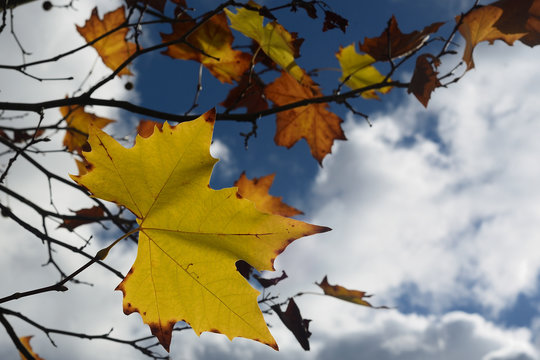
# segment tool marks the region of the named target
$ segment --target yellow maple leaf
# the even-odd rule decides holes
[[[251,180],[246,177],[245,173],[242,173],[239,179],[233,184],[238,187],[238,190],[240,195],[254,202],[258,210],[287,217],[303,214],[303,212],[295,208],[288,205],[282,201],[282,197],[273,196],[269,194],[269,190],[274,180],[275,174],[272,174]]]
[[[218,79],[223,82],[232,83],[232,80],[239,80],[244,72],[249,68],[251,60],[251,56],[246,53],[232,49],[233,36],[227,24],[225,14],[221,13],[213,16],[191,34],[190,34],[186,40],[190,45],[184,43],[180,43],[169,46],[170,47],[163,53],[173,58],[199,61]],[[161,34],[163,42],[172,41],[182,37],[196,25],[196,21],[192,19],[186,14],[182,14],[178,22],[173,23],[172,34]]]
[[[85,112],[83,107],[79,106],[66,106],[60,107],[60,111],[66,122],[68,127],[62,144],[67,147],[69,151],[81,152],[81,147],[86,143],[88,135],[88,129],[90,125],[97,127],[101,129],[114,120],[96,116],[95,114]]]
[[[92,45],[97,51],[106,66],[114,71],[136,51],[136,44],[125,40],[129,28],[122,28],[103,38]],[[99,18],[97,7],[93,9],[91,16],[82,27],[76,26],[79,33],[84,37],[87,42],[91,41],[121,25],[126,21],[124,8],[123,6],[104,15],[103,20]],[[124,67],[117,75],[133,75],[128,68]]]
[[[341,127],[342,119],[335,114],[329,111],[327,103],[315,103],[280,112],[276,115],[276,133],[273,141],[278,145],[289,148],[303,138],[307,141],[313,157],[321,164],[323,159],[331,150],[334,140],[346,140],[345,136]],[[265,88],[264,92],[267,98],[279,106],[322,96],[320,89],[311,79],[308,75],[304,75],[304,83],[299,83],[290,75],[286,72],[282,72],[281,76]]]
[[[227,9],[225,11],[231,23],[231,27],[257,42],[264,53],[294,77],[298,81],[302,81],[304,72],[296,63],[294,59],[294,55],[295,51],[293,43],[293,36],[279,24],[274,21],[272,21],[263,26],[264,17],[256,11],[243,8],[237,8],[237,13],[234,13]],[[256,8],[261,7],[250,0],[249,5]]]
[[[206,331],[222,333],[230,338],[243,337],[259,341],[277,349],[275,341],[269,331],[257,303],[258,292],[237,272],[235,264],[238,260],[244,260],[259,270],[272,270],[275,257],[297,238],[329,230],[328,228],[258,211],[252,202],[239,195],[236,188],[213,190],[208,185],[212,169],[217,160],[210,156],[209,151],[215,119],[215,109],[192,121],[172,127],[165,123],[161,130],[155,129],[153,135],[147,138],[137,137],[135,146],[128,150],[99,129],[92,127],[88,141],[92,150],[83,154],[93,168],[83,176],[70,176],[77,182],[91,191],[94,196],[126,206],[137,216],[139,236],[137,259],[127,275],[117,288],[124,293],[124,313],[138,312],[162,345],[169,350],[174,323],[183,320],[190,324],[197,334]]]
[[[44,359],[34,352],[30,344],[30,340],[34,337],[31,334],[30,336],[26,336],[22,337],[19,338],[22,344],[34,358],[36,360],[44,360]],[[20,352],[19,353],[22,360],[27,360],[27,357]]]
[[[352,44],[344,48],[341,47],[336,56],[340,64],[342,74],[340,81],[344,81],[347,86],[353,90],[380,83],[386,78],[374,67],[370,65],[376,61],[373,57],[367,54],[360,54],[356,52],[355,45]],[[376,91],[384,94],[391,90],[390,86],[364,92],[360,95],[365,98],[378,98]]]

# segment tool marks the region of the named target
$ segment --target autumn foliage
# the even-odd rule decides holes
[[[426,108],[436,89],[456,82],[475,66],[473,55],[477,44],[499,40],[511,45],[518,40],[531,47],[540,44],[540,0],[503,0],[484,6],[474,4],[469,11],[410,32],[399,29],[396,15],[356,43],[334,44],[335,64],[320,64],[319,69],[304,69],[300,52],[314,34],[290,33],[278,20],[285,10],[321,23],[321,31],[347,31],[347,14],[337,14],[324,1],[295,1],[263,6],[254,2],[225,2],[202,14],[190,8],[190,1],[130,0],[115,10],[101,15],[96,7],[83,25],[73,24],[86,45],[92,47],[111,72],[107,77],[82,89],[80,94],[41,103],[0,102],[1,110],[35,112],[41,120],[34,129],[0,126],[0,142],[9,156],[0,178],[4,183],[12,164],[21,157],[32,158],[28,150],[55,132],[62,132],[64,151],[71,153],[79,171],[68,180],[66,174],[54,175],[36,165],[36,169],[49,179],[54,178],[93,198],[95,206],[76,209],[64,215],[30,206],[45,219],[50,217],[58,220],[58,227],[74,232],[88,224],[108,224],[123,234],[94,256],[50,237],[47,232],[25,223],[7,204],[0,202],[2,214],[43,240],[49,246],[62,246],[88,258],[88,265],[71,274],[60,271],[62,280],[50,287],[4,296],[1,303],[47,291],[60,291],[88,266],[102,266],[122,278],[117,288],[123,293],[123,313],[138,313],[167,352],[177,322],[184,321],[197,333],[212,332],[251,339],[279,349],[262,314],[275,313],[304,349],[309,351],[309,320],[303,318],[294,298],[262,300],[254,285],[265,292],[287,279],[287,274],[268,279],[260,272],[274,270],[274,259],[297,239],[331,230],[323,225],[314,225],[291,218],[304,213],[269,193],[275,175],[250,179],[243,172],[232,188],[213,189],[208,184],[216,160],[209,153],[215,123],[226,119],[250,124],[253,131],[243,134],[246,145],[256,132],[259,119],[274,114],[276,120],[275,145],[291,148],[304,138],[313,157],[321,166],[337,140],[346,141],[341,118],[335,113],[338,106],[367,117],[356,109],[365,101],[383,101],[390,91],[408,90]],[[192,108],[183,115],[115,100],[94,97],[96,90],[116,78],[133,80],[138,59],[148,52],[161,53],[182,66],[186,60],[196,62],[226,87],[225,96],[215,101],[215,108],[195,115],[200,85]],[[126,148],[103,128],[118,120],[101,117],[88,108],[93,105],[116,107],[141,117],[135,142]],[[115,244],[128,238],[137,243],[137,259],[126,275],[107,266],[106,257]],[[325,295],[374,309],[365,292],[329,284],[326,277],[318,285]],[[325,88],[316,81],[319,70],[329,66],[337,66],[334,89]],[[12,338],[23,358],[38,358],[29,345],[30,337]],[[61,121],[51,125],[42,125],[44,109],[56,108]],[[12,191],[7,184],[0,184],[0,191],[27,204],[32,201]],[[160,356],[134,342],[129,345],[156,359]],[[2,68],[24,72],[33,63],[17,67],[6,65]],[[141,33],[159,40],[142,46]],[[465,47],[456,47],[454,37],[461,35]],[[0,307],[0,315],[17,316]]]

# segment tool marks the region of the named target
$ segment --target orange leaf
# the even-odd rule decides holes
[[[66,122],[68,127],[62,144],[67,147],[70,152],[76,151],[80,153],[82,150],[82,146],[86,143],[88,135],[88,127],[91,125],[95,126],[99,128],[103,128],[108,124],[115,121],[110,119],[99,117],[94,114],[85,112],[83,107],[79,106],[66,106],[60,107],[60,111]]]
[[[435,89],[441,85],[437,77],[438,72],[435,71],[428,59],[430,58],[434,60],[437,65],[439,60],[428,54],[423,54],[417,58],[415,70],[408,89],[408,93],[413,93],[420,102],[426,107],[427,107],[431,94]]]
[[[23,345],[34,358],[36,360],[44,360],[44,359],[34,352],[30,344],[30,341],[33,336],[27,336],[23,337],[20,337],[19,339]],[[26,360],[28,358],[21,353],[19,353],[22,360]]]
[[[248,74],[244,74],[237,86],[232,89],[225,100],[220,104],[230,110],[242,107],[246,107],[248,113],[252,113],[262,111],[268,109],[268,104],[264,95],[264,84],[257,75],[253,74],[250,77]]]
[[[334,140],[347,140],[341,128],[342,119],[328,110],[328,103],[311,104],[284,111],[277,114],[277,127],[274,141],[278,145],[289,148],[302,138],[306,139],[310,147],[312,156],[321,164],[323,159],[331,150]],[[286,72],[282,71],[281,76],[265,88],[265,95],[278,106],[289,104],[299,101],[318,97],[322,95],[319,87],[305,73],[302,85]]]
[[[427,39],[430,34],[436,32],[445,22],[437,22],[425,27],[422,31],[417,31],[407,34],[402,33],[398,26],[395,16],[392,16],[386,29],[382,32],[380,36],[375,38],[365,38],[363,44],[360,44],[360,50],[370,55],[377,61],[388,61],[395,58],[406,55],[418,49]]]
[[[97,51],[106,66],[113,70],[115,70],[131,56],[136,50],[136,44],[125,40],[129,28],[122,28],[103,38],[92,45]],[[77,30],[85,39],[88,42],[92,41],[100,36],[126,22],[124,6],[104,15],[103,20],[99,18],[97,7],[93,9],[90,19],[86,21],[85,25],[82,27],[77,26]],[[124,67],[117,75],[133,75],[128,68]]]
[[[226,16],[222,13],[213,16],[184,40],[191,45],[184,43],[179,43],[169,46],[164,54],[177,59],[194,60],[201,63],[218,79],[222,82],[228,83],[232,83],[232,80],[239,80],[242,75],[250,66],[251,56],[246,53],[232,49],[233,36],[231,30],[228,26]],[[186,14],[182,14],[179,22],[174,22],[172,33],[168,34],[161,34],[163,42],[168,42],[180,39],[196,25],[196,21],[192,19]]]
[[[104,214],[104,210],[97,206],[90,208],[82,209],[75,212],[76,216],[80,216],[80,219],[64,219],[64,222],[58,227],[66,228],[71,231],[77,227],[82,225],[91,223],[99,221]]]
[[[482,6],[468,13],[462,20],[460,16],[456,17],[456,22],[462,22],[459,27],[459,31],[466,41],[466,47],[463,55],[463,59],[467,65],[467,70],[474,68],[474,62],[472,58],[472,54],[475,47],[479,42],[488,41],[491,45],[496,40],[504,40],[508,45],[512,45],[514,41],[523,37],[527,33],[516,33],[510,34],[502,32],[493,25],[500,19],[504,12],[501,8],[494,6]]]
[[[380,307],[374,307],[368,302],[364,298],[370,297],[373,295],[366,295],[366,293],[362,291],[354,290],[350,290],[346,288],[339,285],[330,285],[327,280],[327,276],[325,276],[319,285],[317,282],[316,284],[323,289],[325,295],[332,296],[340,299],[345,301],[369,307],[378,308],[388,308],[384,306]]]
[[[137,128],[137,132],[142,138],[146,138],[150,137],[153,133],[156,126],[160,131],[162,129],[163,125],[163,123],[156,122],[151,120],[141,120]]]
[[[502,32],[507,34],[528,33],[518,40],[531,47],[540,44],[540,0],[500,0],[489,5],[497,7],[503,10],[503,14],[494,25],[494,26]]]
[[[245,172],[243,172],[238,180],[233,185],[238,187],[238,192],[241,196],[254,202],[257,209],[264,212],[289,217],[301,214],[303,214],[303,212],[282,202],[282,197],[276,197],[269,194],[268,192],[273,182],[275,174],[268,175],[263,177],[250,180],[246,177]]]

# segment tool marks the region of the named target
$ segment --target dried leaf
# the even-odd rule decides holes
[[[194,60],[203,64],[211,73],[214,76],[222,82],[228,83],[232,83],[232,80],[239,80],[244,72],[249,68],[251,59],[249,54],[236,50],[232,49],[233,36],[227,24],[226,17],[222,12],[213,16],[184,40],[188,43],[182,42],[169,46],[164,54],[177,59]],[[185,13],[180,16],[180,22],[173,23],[172,28],[172,33],[168,34],[160,34],[164,43],[182,38],[196,25],[196,21],[192,19]]]
[[[301,315],[298,307],[292,298],[289,301],[286,311],[282,312],[279,305],[274,305],[270,307],[274,310],[286,327],[293,333],[295,337],[301,345],[303,349],[307,351],[310,350],[309,337],[312,335],[309,331],[309,322],[312,320],[303,319]]]
[[[408,93],[413,93],[420,102],[426,107],[427,107],[431,94],[436,88],[441,86],[441,84],[437,77],[438,73],[434,70],[432,65],[428,59],[433,59],[437,65],[438,59],[434,58],[434,56],[430,54],[423,54],[417,58],[415,70],[408,89]]]
[[[277,285],[279,282],[287,278],[288,277],[284,270],[281,275],[281,276],[268,279],[260,277],[259,275],[255,274],[254,277],[259,283],[263,288],[266,288]]]
[[[82,146],[86,143],[88,135],[88,130],[89,126],[94,126],[101,129],[110,123],[114,122],[114,120],[109,119],[96,116],[95,114],[89,113],[84,111],[84,107],[73,105],[75,106],[68,106],[60,107],[60,111],[66,122],[68,128],[64,137],[63,144],[69,151],[81,153],[82,149]]]
[[[364,38],[364,43],[360,45],[360,50],[372,56],[377,61],[388,61],[395,58],[407,55],[421,47],[428,38],[430,34],[436,32],[445,22],[437,22],[425,27],[422,31],[416,31],[406,34],[402,33],[398,26],[395,16],[392,16],[388,23],[388,27],[383,31],[379,37],[373,38]]]
[[[100,221],[104,215],[104,210],[96,205],[91,208],[87,208],[75,211],[75,215],[81,217],[81,219],[64,219],[63,223],[58,226],[60,228],[65,228],[72,231],[79,226]]]
[[[462,18],[460,16],[456,17],[456,22],[460,22],[459,31],[466,41],[466,45],[463,56],[463,59],[467,65],[467,70],[474,68],[474,62],[472,57],[475,46],[480,42],[487,41],[492,45],[496,39],[505,41],[508,45],[512,45],[515,41],[526,35],[526,33],[507,34],[502,32],[493,25],[500,19],[504,12],[501,8],[493,6],[482,6],[472,11]]]
[[[503,10],[503,14],[493,26],[506,34],[510,34],[527,33],[522,37],[518,40],[531,47],[540,44],[540,0],[502,0],[489,4]]]
[[[269,190],[274,180],[275,174],[271,174],[260,178],[254,178],[251,180],[246,177],[245,172],[243,172],[238,180],[233,185],[238,187],[238,193],[243,197],[254,202],[257,209],[260,211],[287,217],[291,217],[296,215],[303,214],[303,212],[282,202],[282,197],[273,196],[269,194]]]
[[[249,10],[244,8],[237,8],[237,13],[234,13],[227,9],[225,11],[231,23],[231,27],[257,42],[264,53],[272,59],[276,63],[289,73],[298,81],[302,81],[304,71],[295,63],[295,52],[294,37],[278,23],[274,21],[270,22],[263,26],[264,17],[260,15],[258,11]],[[249,5],[256,8],[260,8],[260,6],[250,0]]]
[[[171,128],[166,122],[160,131],[156,131],[148,138],[137,137],[135,146],[127,150],[109,135],[94,127],[90,129],[89,143],[92,151],[83,154],[93,167],[85,176],[70,176],[97,197],[124,206],[136,215],[139,234],[137,258],[127,276],[117,287],[124,295],[123,307],[126,314],[138,312],[165,349],[169,349],[173,327],[177,321],[187,321],[197,334],[208,331],[225,334],[228,338],[243,337],[259,341],[277,349],[277,345],[267,327],[257,302],[258,291],[252,288],[237,270],[236,263],[242,259],[259,270],[272,270],[275,257],[297,238],[330,229],[258,211],[252,202],[237,195],[237,188],[214,190],[209,187],[210,174],[217,160],[211,157],[209,151],[215,120],[215,111],[210,111],[197,119]]]
[[[115,70],[131,56],[136,52],[136,44],[131,42],[126,41],[126,36],[128,32],[128,28],[122,28],[98,41],[92,45],[97,51],[106,66],[113,70]],[[77,26],[77,29],[81,36],[83,36],[87,42],[91,42],[106,33],[123,24],[126,20],[124,7],[119,8],[104,15],[103,20],[99,18],[97,7],[93,9],[90,19],[86,21],[85,25],[82,27]],[[124,67],[117,75],[133,75],[128,68]]]
[[[352,44],[344,48],[340,47],[340,49],[336,56],[340,64],[342,75],[339,80],[350,88],[354,90],[377,84],[382,83],[385,78],[375,67],[371,66],[375,61],[369,54],[359,54],[356,52],[354,44]],[[379,99],[377,92],[384,94],[389,92],[391,90],[391,86],[387,86],[376,90],[368,90],[361,93],[361,96],[367,99]]]
[[[310,147],[312,156],[321,164],[324,157],[330,153],[334,140],[346,140],[345,136],[341,127],[342,119],[328,110],[328,104],[324,103],[311,104],[284,111],[278,113],[276,122],[277,126],[274,141],[278,145],[290,148],[303,137]],[[293,77],[286,72],[282,72],[281,76],[265,88],[265,96],[279,106],[322,96],[321,89],[305,74],[303,84],[298,83]]]
[[[350,302],[361,305],[378,309],[388,308],[384,306],[378,307],[374,307],[368,302],[363,298],[368,298],[373,295],[366,295],[366,293],[362,291],[354,290],[350,290],[346,288],[339,285],[330,285],[327,280],[327,276],[325,276],[319,285],[319,283],[315,283],[323,290],[325,295],[335,297],[345,301]]]
[[[325,11],[325,18],[322,31],[324,32],[330,30],[330,29],[339,28],[344,33],[346,32],[346,28],[348,25],[348,20],[335,13],[331,11]]]
[[[264,95],[264,89],[265,85],[256,74],[252,74],[250,77],[248,74],[244,74],[237,86],[232,89],[225,100],[220,104],[230,110],[245,107],[248,113],[254,113],[268,109],[268,104]]]

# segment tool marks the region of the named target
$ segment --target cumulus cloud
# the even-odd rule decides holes
[[[314,222],[332,227],[332,232],[313,239],[307,239],[282,258],[283,267],[299,273],[301,278],[311,275],[317,279],[328,273],[333,279],[384,295],[413,283],[425,297],[409,294],[433,310],[448,308],[456,301],[467,299],[496,311],[511,304],[520,292],[534,292],[540,263],[538,236],[540,232],[540,212],[537,205],[540,201],[540,170],[537,159],[540,152],[538,110],[540,72],[537,65],[540,50],[517,45],[510,51],[503,45],[477,49],[477,68],[469,73],[458,85],[436,91],[427,112],[412,97],[390,111],[373,117],[375,126],[370,129],[350,116],[344,128],[349,141],[337,145],[320,170],[313,188],[311,213]],[[293,259],[310,259],[299,262]]]

